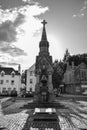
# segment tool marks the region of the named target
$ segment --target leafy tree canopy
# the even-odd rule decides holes
[[[87,54],[85,53],[83,54],[79,54],[70,56],[69,59],[69,63],[71,66],[72,60],[77,67],[80,63],[85,62],[83,63],[87,64]]]
[[[58,62],[58,60],[55,60],[54,64],[53,62],[53,68],[54,70],[52,78],[53,86],[54,88],[58,88],[59,86],[62,82],[63,77],[66,67],[66,65],[61,61]]]

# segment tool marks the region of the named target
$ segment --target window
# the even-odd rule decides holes
[[[32,78],[31,80],[30,78],[30,84],[34,83],[33,82]]]
[[[12,89],[16,91],[16,88],[14,88]]]
[[[6,88],[3,88],[2,92],[6,92]]]
[[[86,72],[84,70],[84,80],[86,80]]]
[[[84,70],[82,73],[82,80],[86,80],[86,72]]]
[[[11,85],[14,85],[14,80],[11,80]]]
[[[2,78],[5,74],[5,72],[3,70],[1,73]]]
[[[0,84],[3,84],[5,82],[2,80],[0,80]]]
[[[30,71],[30,76],[34,75],[33,74],[33,71]]]
[[[14,71],[11,73],[12,77],[16,76],[15,75],[15,72]]]
[[[11,88],[8,88],[8,91],[11,91]]]
[[[84,78],[84,73],[82,71],[82,78]]]
[[[10,82],[8,81],[10,80],[6,80],[6,83]]]

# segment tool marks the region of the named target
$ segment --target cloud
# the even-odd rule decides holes
[[[0,0],[0,4],[3,10],[4,9],[17,8],[26,4],[21,0]]]
[[[77,13],[79,14],[75,14],[71,17],[76,18],[77,17],[81,18],[86,15],[83,13]]]
[[[24,2],[30,2],[30,0],[21,0]]]
[[[32,62],[35,57],[36,49],[36,45],[38,48],[37,42],[38,44],[38,39],[41,40],[38,38],[41,31],[42,26],[41,23],[42,19],[41,19],[37,17],[49,10],[49,8],[47,7],[43,7],[36,2],[35,2],[32,0],[20,0],[26,4],[15,7],[17,6],[15,6],[11,8],[3,9],[4,8],[0,7],[0,17],[2,18],[0,21],[0,55],[1,53],[0,58],[1,58],[0,61],[1,62],[5,63],[5,61],[8,63],[15,63],[27,64],[30,62]],[[23,56],[26,56],[24,59]],[[37,34],[37,35],[34,34],[38,33]],[[27,3],[28,1],[28,5]]]
[[[0,50],[0,65],[5,66],[7,67],[8,65],[8,67],[11,66],[15,68],[16,69],[18,69],[18,65],[21,64],[21,67],[22,65],[24,69],[25,68],[27,59],[26,61],[25,61],[26,57],[24,56],[14,57],[8,54],[9,53],[4,53],[2,54]],[[25,63],[25,66],[24,64]]]
[[[14,63],[6,62],[0,62],[0,64],[4,65],[8,66],[6,65],[13,66],[18,66],[19,64],[18,63]]]
[[[25,21],[25,16],[23,14],[19,13],[18,14],[18,15],[13,24],[14,24],[15,27],[17,27],[24,23]]]
[[[83,7],[79,10],[82,11],[83,11],[87,9],[87,0],[84,0]]]
[[[31,5],[25,5],[27,6],[18,7],[20,8],[6,9],[5,11],[1,9],[0,10],[0,17],[2,17],[1,21],[0,22],[0,41],[3,42],[9,42],[7,43],[15,42],[17,40],[17,36],[20,34],[24,33],[25,30],[26,32],[26,28],[24,26],[29,23],[30,24],[34,18],[34,21],[32,22],[36,21],[36,22],[38,21],[39,22],[41,21],[33,16],[37,16],[41,14],[41,13],[45,13],[48,9],[47,7],[43,8],[41,6],[35,5],[29,6]],[[40,26],[39,26],[38,25],[38,29],[36,29],[37,27],[34,29],[32,29],[36,31],[42,27]],[[36,27],[37,25],[34,23],[32,23],[33,25],[35,24]]]
[[[6,53],[14,57],[24,55],[26,56],[27,55],[24,51],[24,50],[21,49],[16,47],[16,46],[8,44],[4,43],[6,44],[4,44],[0,47],[0,51],[4,53]]]
[[[21,25],[24,21],[24,15],[19,13],[17,17],[14,22],[10,20],[6,20],[4,23],[3,21],[1,25],[0,23],[0,41],[2,42],[6,42],[10,43],[16,41],[17,39],[16,40],[17,36],[17,32],[16,28]]]
[[[32,0],[21,0],[25,3],[36,3]]]
[[[2,22],[2,24],[0,26],[0,47],[1,45],[0,50],[2,53],[7,53],[12,56],[14,57],[24,55],[26,56],[27,54],[24,52],[25,51],[17,47],[10,44],[11,43],[16,42],[17,41],[17,37],[18,33],[16,28],[20,26],[22,23],[23,25],[24,19],[24,15],[19,13],[17,17],[14,21],[15,22],[13,22],[9,20],[4,21],[6,22]]]
[[[35,5],[40,3],[36,2],[32,1],[34,0],[21,0],[25,3],[31,5],[35,4]]]
[[[7,21],[3,23],[0,25],[0,41],[3,42],[8,42],[8,43],[12,42],[16,40],[16,36],[17,34],[16,29],[11,21]]]
[[[72,17],[74,18],[78,17],[82,17],[86,15],[87,13],[87,0],[84,0],[83,2],[83,6],[82,7],[78,12],[78,13],[73,15]]]

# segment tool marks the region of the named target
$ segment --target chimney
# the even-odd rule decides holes
[[[21,73],[21,68],[20,63],[18,67],[18,72]]]

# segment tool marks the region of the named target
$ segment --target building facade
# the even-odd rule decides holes
[[[35,64],[33,64],[30,68],[26,70],[26,91],[33,92],[35,92],[35,86],[36,82],[35,71]]]
[[[20,93],[21,83],[21,77],[20,72],[15,70],[12,68],[0,67],[0,93],[3,93],[8,92],[6,93],[11,94],[12,89],[13,90],[16,90],[18,95]]]
[[[66,93],[73,94],[82,94],[86,89],[87,91],[87,65],[86,64],[82,62],[80,65],[76,66],[75,67],[74,62],[72,62],[72,66],[71,64],[70,66],[68,62],[67,65],[66,71],[64,75],[64,80],[62,81],[64,81]]]

